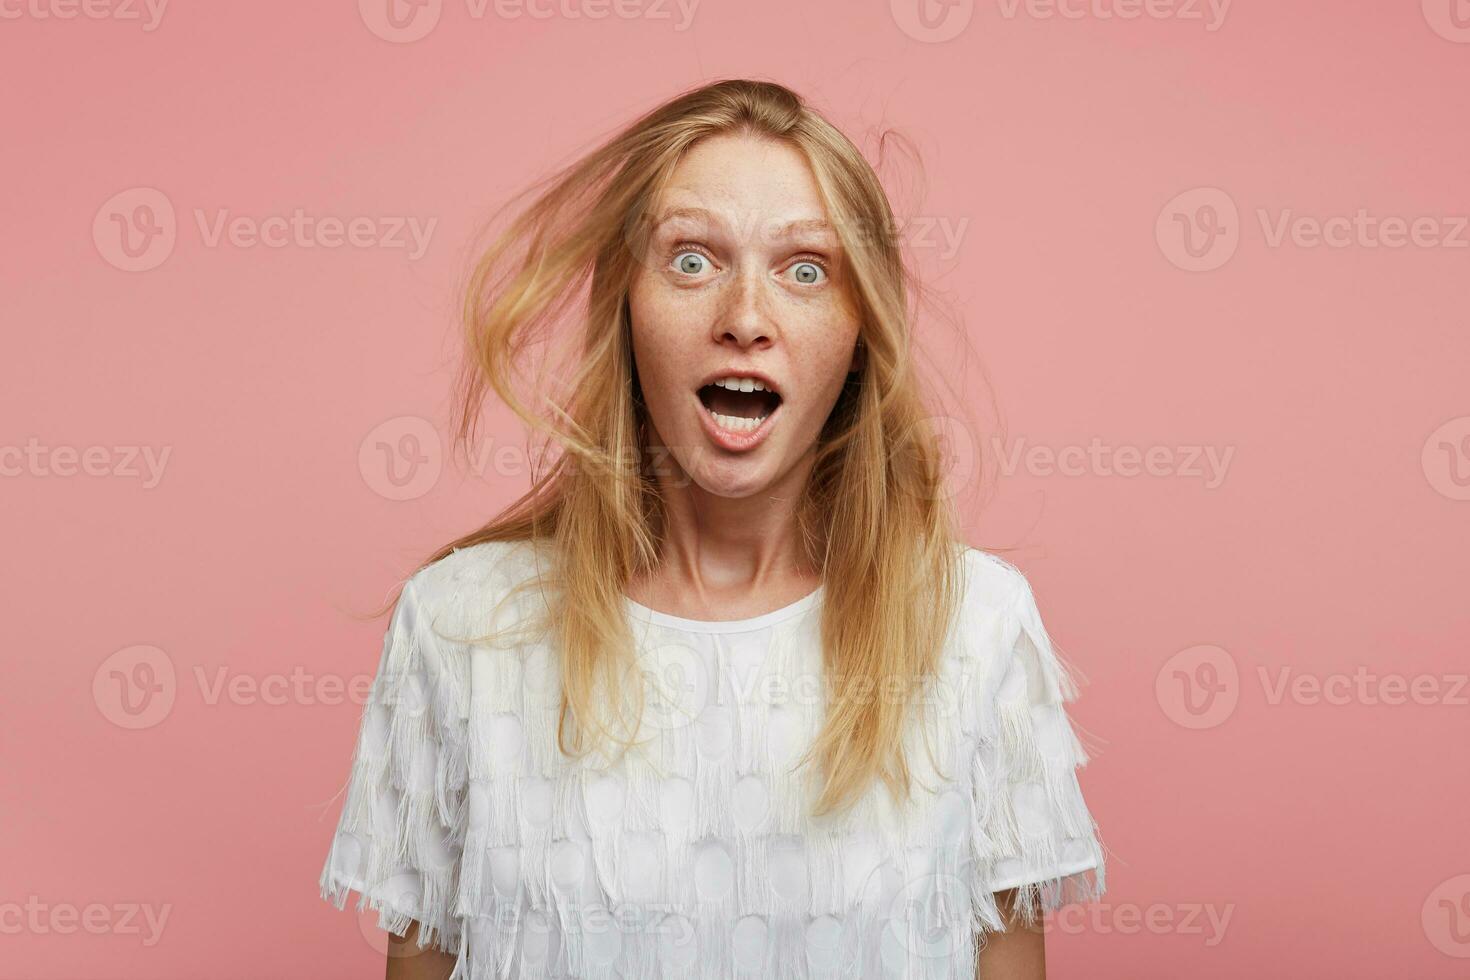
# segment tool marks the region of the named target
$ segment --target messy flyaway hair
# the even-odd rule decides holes
[[[822,573],[821,632],[827,715],[802,763],[820,767],[814,816],[851,804],[878,778],[900,797],[908,795],[911,775],[900,732],[921,698],[882,696],[882,691],[918,691],[916,681],[933,676],[960,589],[955,558],[957,531],[938,440],[914,364],[909,298],[917,283],[899,250],[891,205],[871,165],[849,140],[787,87],[764,81],[722,80],[688,92],[654,109],[593,150],[525,192],[535,196],[479,255],[466,289],[463,314],[467,355],[456,398],[458,441],[472,445],[481,408],[491,391],[545,439],[528,491],[486,525],[440,548],[425,564],[484,541],[530,541],[549,558],[533,586],[546,597],[539,628],[549,630],[559,654],[562,697],[557,744],[567,754],[581,756],[598,739],[627,746],[643,709],[643,694],[618,687],[637,677],[633,639],[622,605],[627,583],[659,563],[662,502],[645,437],[649,430],[632,354],[628,291],[648,241],[661,192],[683,154],[702,140],[727,133],[783,142],[804,153],[841,245],[843,273],[860,319],[861,369],[850,377],[820,435],[811,474],[796,508],[804,556]]]

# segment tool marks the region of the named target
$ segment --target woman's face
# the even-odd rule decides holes
[[[858,319],[842,276],[840,246],[802,152],[784,143],[742,136],[718,136],[700,142],[684,156],[653,208],[651,237],[630,288],[632,349],[652,427],[651,443],[668,447],[679,467],[703,490],[722,497],[743,497],[769,489],[810,456],[849,372],[858,369]]]

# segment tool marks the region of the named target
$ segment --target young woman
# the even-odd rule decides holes
[[[665,104],[559,175],[489,248],[468,290],[469,359],[458,435],[472,438],[478,407],[491,389],[561,450],[525,496],[485,527],[442,548],[409,578],[395,604],[352,766],[344,810],[319,885],[339,909],[352,889],[395,937],[388,977],[843,977],[1043,977],[1043,911],[1103,893],[1103,853],[1074,770],[1087,760],[1063,709],[1075,686],[1045,632],[1028,581],[1010,564],[958,540],[941,458],[911,362],[908,275],[891,234],[893,215],[877,177],[853,145],[789,90],[771,83],[722,80]],[[540,405],[530,406],[519,384],[530,376]]]

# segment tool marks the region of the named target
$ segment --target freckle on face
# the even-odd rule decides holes
[[[633,353],[656,441],[670,448],[680,467],[707,491],[724,496],[742,496],[768,489],[811,451],[853,364],[859,321],[840,279],[841,257],[835,234],[794,223],[827,221],[827,213],[805,155],[788,144],[746,137],[720,136],[699,143],[685,155],[653,207],[655,220],[676,209],[700,209],[658,226],[647,261],[638,266],[630,290]],[[731,452],[710,441],[697,389],[710,375],[743,368],[770,377],[782,395],[763,442],[747,452]]]

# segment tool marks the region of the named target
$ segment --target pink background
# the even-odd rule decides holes
[[[1126,476],[1094,463],[1073,476],[1022,464],[984,510],[969,474],[994,433],[960,426],[956,470],[973,542],[1015,548],[1058,644],[1090,681],[1072,713],[1097,753],[1082,782],[1110,855],[1105,902],[1053,925],[1047,956],[1057,977],[1453,977],[1470,972],[1469,709],[1463,679],[1470,628],[1470,231],[1454,228],[1470,210],[1470,38],[1443,1],[1232,3],[1222,19],[1192,0],[1123,20],[1127,0],[1073,0],[1074,18],[1000,0],[934,8],[923,22],[912,3],[703,2],[687,24],[673,3],[624,6],[633,16],[505,16],[449,1],[421,39],[384,40],[382,3],[169,5],[153,30],[137,19],[40,16],[71,8],[29,0],[0,24],[6,142],[0,304],[8,350],[0,386],[8,631],[0,706],[0,975],[7,977],[380,977],[382,940],[316,895],[361,708],[331,686],[373,671],[385,621],[361,619],[430,548],[481,522],[525,487],[524,464],[474,469],[442,449],[455,344],[455,290],[472,224],[506,196],[674,92],[721,76],[771,77],[803,92],[869,151],[883,125],[907,135],[922,152],[922,176],[893,157],[883,173],[901,213],[915,218],[915,254],[963,321],[974,354],[950,372],[954,384],[992,383],[1009,440],[1023,448],[1156,447],[1156,472]],[[436,221],[427,249],[209,243],[193,217],[292,215]],[[1353,231],[1341,248],[1271,237],[1280,216],[1351,217],[1363,210],[1375,220],[1431,218],[1419,242],[1391,248]],[[172,252],[162,237],[131,272],[114,223],[148,201],[161,194],[178,216]],[[1417,704],[1380,687],[1334,687],[1360,669],[1421,684]],[[1275,690],[1285,668],[1348,694],[1336,701]],[[520,432],[500,410],[483,433],[490,449],[520,446]],[[1221,230],[1201,258],[1188,254],[1183,225]],[[1188,458],[1208,449],[1230,464],[1215,481]],[[142,907],[169,914],[156,938],[140,927]],[[120,702],[117,676],[157,689]],[[158,480],[134,454],[169,452]],[[553,11],[613,10],[567,0]],[[954,251],[937,228],[964,229]],[[248,686],[216,696],[220,676]]]

